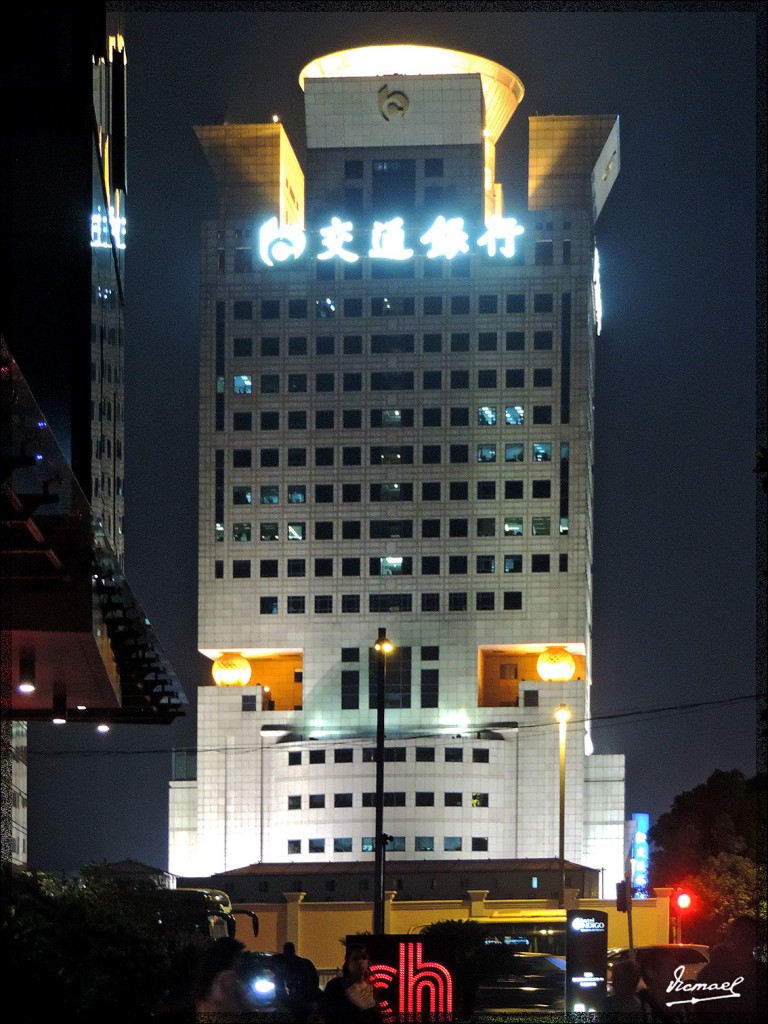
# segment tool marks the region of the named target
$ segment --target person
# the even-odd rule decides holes
[[[275,968],[277,997],[279,1002],[289,1013],[296,1024],[305,1024],[316,1007],[320,994],[318,973],[311,959],[298,956],[293,942],[288,941],[284,943],[282,956],[275,958],[276,962]]]
[[[599,1020],[607,1022],[640,1022],[646,1020],[647,1016],[644,1005],[638,997],[637,990],[641,976],[641,972],[635,960],[630,958],[616,962],[612,969],[612,983],[613,989],[603,1002],[601,1014]]]
[[[223,937],[212,943],[201,959],[193,991],[195,1010],[199,1020],[231,1020],[231,1017],[220,1017],[221,1014],[245,1013],[254,1009],[245,984],[241,977],[245,948],[244,944],[231,937]]]
[[[341,975],[330,980],[325,987],[321,1007],[326,1024],[381,1024],[382,1016],[370,978],[370,959],[366,948],[363,944],[352,943],[347,947]]]
[[[698,1000],[690,1016],[697,1021],[735,1021],[747,1023],[758,1021],[758,999],[763,1004],[760,1014],[761,1021],[765,1018],[766,981],[765,963],[754,956],[757,940],[757,922],[755,916],[741,915],[732,922],[725,942],[713,948],[709,963],[703,967],[696,978],[697,982],[712,986],[710,998]]]

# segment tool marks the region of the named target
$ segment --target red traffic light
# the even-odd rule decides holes
[[[693,904],[693,899],[691,894],[685,890],[680,890],[674,894],[672,902],[674,911],[679,914],[684,914],[692,908]]]

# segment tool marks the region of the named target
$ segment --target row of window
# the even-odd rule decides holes
[[[413,594],[370,594],[368,605],[369,613],[400,612],[407,613],[413,611]],[[504,591],[501,595],[501,608],[505,611],[522,611],[522,591]],[[469,609],[467,592],[450,592],[448,596],[447,611],[466,613]],[[480,611],[496,611],[496,594],[492,591],[482,591],[475,594],[475,610]],[[441,594],[436,592],[420,594],[420,612],[441,612]],[[334,595],[314,595],[313,604],[315,614],[334,614]],[[293,595],[286,598],[286,614],[305,614],[307,610],[307,598],[303,595]],[[361,598],[359,594],[341,594],[341,613],[361,613]],[[264,615],[279,614],[279,602],[276,594],[259,597],[259,612]],[[237,579],[250,578],[250,560],[234,560],[232,566],[232,578]],[[218,559],[215,563],[215,579],[224,579],[224,562]]]
[[[415,484],[411,481],[370,483],[368,491],[368,501],[373,502],[413,502]],[[314,484],[314,503],[319,504],[332,504],[338,494],[344,504],[362,502],[362,485],[358,483],[340,484],[340,491],[332,484]],[[308,502],[309,487],[295,482],[284,486],[285,501],[289,504],[304,504]],[[281,484],[266,484],[258,487],[259,505],[280,505]],[[443,501],[443,484],[439,481],[422,481],[420,491],[422,501]],[[495,500],[497,496],[497,482],[493,480],[476,481],[475,495],[478,500]],[[503,493],[504,499],[513,500],[524,499],[524,480],[505,480]],[[447,487],[450,500],[469,500],[469,481],[449,481]],[[536,479],[531,482],[531,498],[538,499],[552,497],[552,482],[547,479]],[[236,498],[233,489],[233,504],[253,504],[256,489],[247,485],[234,485],[247,491],[238,490]],[[236,468],[251,468],[251,449],[234,449],[233,463]],[[372,530],[383,528],[385,523],[394,522],[398,530],[403,520],[373,520],[371,526]]]
[[[454,332],[449,335],[449,341],[444,348],[443,333],[424,333],[421,337],[420,351],[426,354],[484,352],[497,352],[502,339],[504,351],[548,351],[554,349],[554,336],[552,330],[534,330],[527,344],[525,331],[506,331],[501,336],[495,331],[479,331],[473,344],[469,332]],[[301,357],[310,355],[307,336],[290,336],[286,339],[274,336],[260,337],[259,352],[261,358],[282,357]],[[363,354],[364,343],[362,335],[344,335],[341,341],[333,336],[316,336],[312,348],[312,354],[317,357],[332,356],[338,354],[358,356]],[[387,334],[371,336],[369,349],[371,355],[413,353],[417,351],[416,334]],[[249,337],[234,337],[231,354],[236,358],[252,358],[254,349],[253,339]]]
[[[339,311],[345,317],[416,316],[416,297],[395,295],[371,297],[367,309],[361,296],[340,298],[323,294],[315,299],[297,298],[284,300],[276,299],[262,299],[258,307],[260,320],[280,320],[285,313],[288,319],[308,319],[313,312],[318,319],[333,319]],[[494,315],[502,311],[505,315],[526,313],[526,294],[514,293],[501,297],[497,294],[481,294],[475,297],[468,294],[428,295],[422,297],[420,312],[426,316],[447,314],[454,315]],[[554,295],[550,293],[534,293],[532,307],[535,314],[553,313],[555,306]],[[235,300],[233,306],[233,318],[240,321],[254,319],[254,303],[249,300]],[[350,266],[349,272],[360,275],[360,270]],[[334,268],[317,268],[327,273]],[[246,254],[249,250],[241,249],[237,253]]]
[[[407,762],[407,748],[400,746],[384,746],[384,762]],[[436,759],[436,748],[432,746],[415,746],[414,751],[414,761],[422,763],[434,763]],[[465,747],[443,747],[445,763],[464,763]],[[354,748],[334,748],[333,753],[333,763],[354,763]],[[307,750],[308,764],[326,764],[326,750],[321,748]],[[482,747],[472,748],[472,762],[477,764],[482,763],[490,763],[490,749]],[[342,663],[359,663],[360,652],[358,648],[342,648]],[[300,750],[288,751],[287,763],[289,767],[302,766],[304,752]],[[421,657],[423,661],[435,661],[439,659],[439,647],[421,647]],[[375,762],[377,758],[375,747],[366,747],[361,749],[361,762]]]
[[[520,463],[525,461],[525,445],[521,443],[490,443],[476,446],[476,462],[481,463],[492,463],[503,460],[508,463]],[[417,448],[413,445],[370,445],[368,465],[412,465]],[[535,463],[552,462],[553,444],[549,442],[530,442],[530,460]],[[439,444],[423,444],[421,448],[421,465],[440,465],[443,461],[443,446]],[[468,464],[470,459],[470,446],[466,444],[453,444],[445,446],[449,464]],[[314,466],[321,467],[336,465],[336,449],[332,446],[314,446]],[[359,446],[342,446],[341,451],[341,464],[348,466],[362,465],[363,449]],[[261,468],[278,468],[280,464],[280,448],[259,448],[259,460]],[[303,467],[308,465],[308,450],[306,446],[299,448],[289,447],[286,452],[287,466]],[[234,431],[252,430],[252,413],[235,413],[233,419]]]
[[[404,370],[387,370],[370,372],[370,392],[413,391],[416,378],[414,371]],[[492,390],[502,386],[506,389],[517,389],[525,386],[525,369],[507,369],[504,375],[504,384],[500,385],[500,374],[494,369],[479,369],[476,375],[477,389]],[[334,393],[337,376],[331,372],[314,374],[314,393]],[[281,379],[278,373],[260,374],[259,385],[261,394],[281,394]],[[234,395],[249,395],[254,393],[253,375],[243,373],[232,376]],[[286,379],[286,390],[290,393],[306,393],[308,389],[308,375],[304,373],[288,373]],[[470,386],[470,370],[450,370],[450,390],[468,390]],[[533,369],[533,386],[537,388],[549,388],[553,386],[553,370],[549,367]],[[423,373],[423,390],[442,390],[442,370],[430,370]],[[344,391],[362,391],[362,373],[344,373],[342,377]],[[219,379],[217,386],[220,394],[223,389],[223,379]]]
[[[443,803],[444,807],[457,807],[470,806],[474,808],[489,808],[489,793],[475,792],[469,794],[465,805],[463,792],[457,792],[443,792]],[[406,792],[386,791],[383,794],[383,807],[406,807]],[[417,791],[414,795],[414,807],[435,807],[435,792]],[[333,794],[333,808],[350,808],[354,806],[352,792]],[[326,793],[308,794],[306,809],[326,809]],[[287,799],[287,809],[291,811],[303,809],[302,795],[289,795]],[[362,792],[360,807],[367,808],[375,806],[375,792]]]
[[[259,540],[267,542],[277,542],[282,538],[291,541],[304,541],[309,539],[308,525],[306,521],[288,522],[285,533],[281,534],[280,524],[277,520],[259,523]],[[411,520],[392,520],[387,529],[378,530],[376,539],[409,539],[414,535],[407,525]],[[524,536],[524,516],[505,516],[503,520],[503,534],[504,538]],[[530,516],[531,534],[535,536],[550,536],[552,531],[552,516]],[[495,538],[497,522],[496,517],[484,517],[476,519],[476,537]],[[449,519],[447,535],[452,538],[467,538],[469,534],[469,520],[462,518]],[[341,522],[341,540],[361,540],[361,520],[346,520]],[[314,523],[314,540],[334,540],[334,521],[323,520]],[[429,539],[441,538],[441,520],[426,519],[421,521],[421,537]],[[251,523],[247,521],[236,524],[238,537],[232,538],[243,542],[251,539]],[[560,534],[568,534],[568,524],[566,520],[560,520]],[[359,575],[359,572],[349,571],[342,575]],[[223,537],[223,525],[216,529]]]
[[[423,555],[420,561],[420,576],[440,576],[447,569],[447,575],[467,575],[470,570],[470,558],[466,555],[451,555],[442,559],[436,555]],[[495,574],[497,570],[506,574],[523,572],[523,554],[505,554],[499,560],[495,554],[475,555],[474,571],[478,574]],[[369,576],[413,576],[413,559],[408,556],[369,557]],[[334,577],[337,567],[332,558],[314,558],[314,578]],[[307,560],[290,558],[286,560],[285,578],[305,578],[307,574]],[[537,553],[530,556],[530,572],[535,573],[550,573],[550,553]],[[278,559],[262,559],[259,563],[259,578],[280,578]],[[341,558],[341,577],[360,576],[361,558]],[[250,523],[233,524],[233,541],[238,542],[250,540]],[[558,555],[560,572],[568,572],[568,553],[562,553]]]
[[[435,852],[435,836],[415,836],[413,848],[413,852]],[[444,852],[461,852],[463,848],[463,836],[444,836],[442,847]],[[350,836],[332,839],[334,853],[353,853],[353,840]],[[406,848],[406,839],[402,836],[390,836],[387,841],[387,852],[404,852]],[[326,838],[315,838],[307,840],[307,852],[318,854],[326,853]],[[489,848],[488,837],[470,837],[470,847],[473,852],[487,852]],[[290,855],[303,853],[301,839],[288,839],[286,852]],[[375,849],[374,837],[368,836],[361,839],[360,852],[365,853],[373,853]]]

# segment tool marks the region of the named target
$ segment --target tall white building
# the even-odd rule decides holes
[[[222,190],[219,217],[203,226],[199,591],[199,649],[212,660],[219,684],[200,688],[197,768],[178,772],[170,793],[170,871],[198,876],[263,862],[373,861],[377,637],[383,627],[396,650],[386,658],[385,828],[391,858],[436,860],[556,857],[559,843],[559,741],[555,710],[567,704],[565,858],[604,870],[605,891],[624,873],[624,757],[594,754],[590,738],[590,672],[594,359],[600,307],[594,225],[620,167],[617,117],[531,117],[527,209],[507,209],[495,173],[495,145],[524,93],[515,74],[485,58],[423,46],[381,46],[342,51],[315,60],[302,71],[307,127],[306,178],[280,124],[205,126],[196,130]]]

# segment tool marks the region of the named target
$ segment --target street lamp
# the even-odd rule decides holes
[[[566,739],[567,723],[571,716],[570,709],[564,704],[560,704],[554,715],[559,725],[559,863],[560,885],[560,907],[565,907],[565,858],[564,854],[565,842],[565,795]]]
[[[377,655],[376,722],[376,766],[374,848],[375,853],[374,876],[374,913],[373,930],[376,935],[384,934],[385,847],[386,839],[383,828],[385,709],[386,673],[386,658],[394,649],[394,645],[387,639],[385,628],[379,628],[377,642],[373,645]]]

